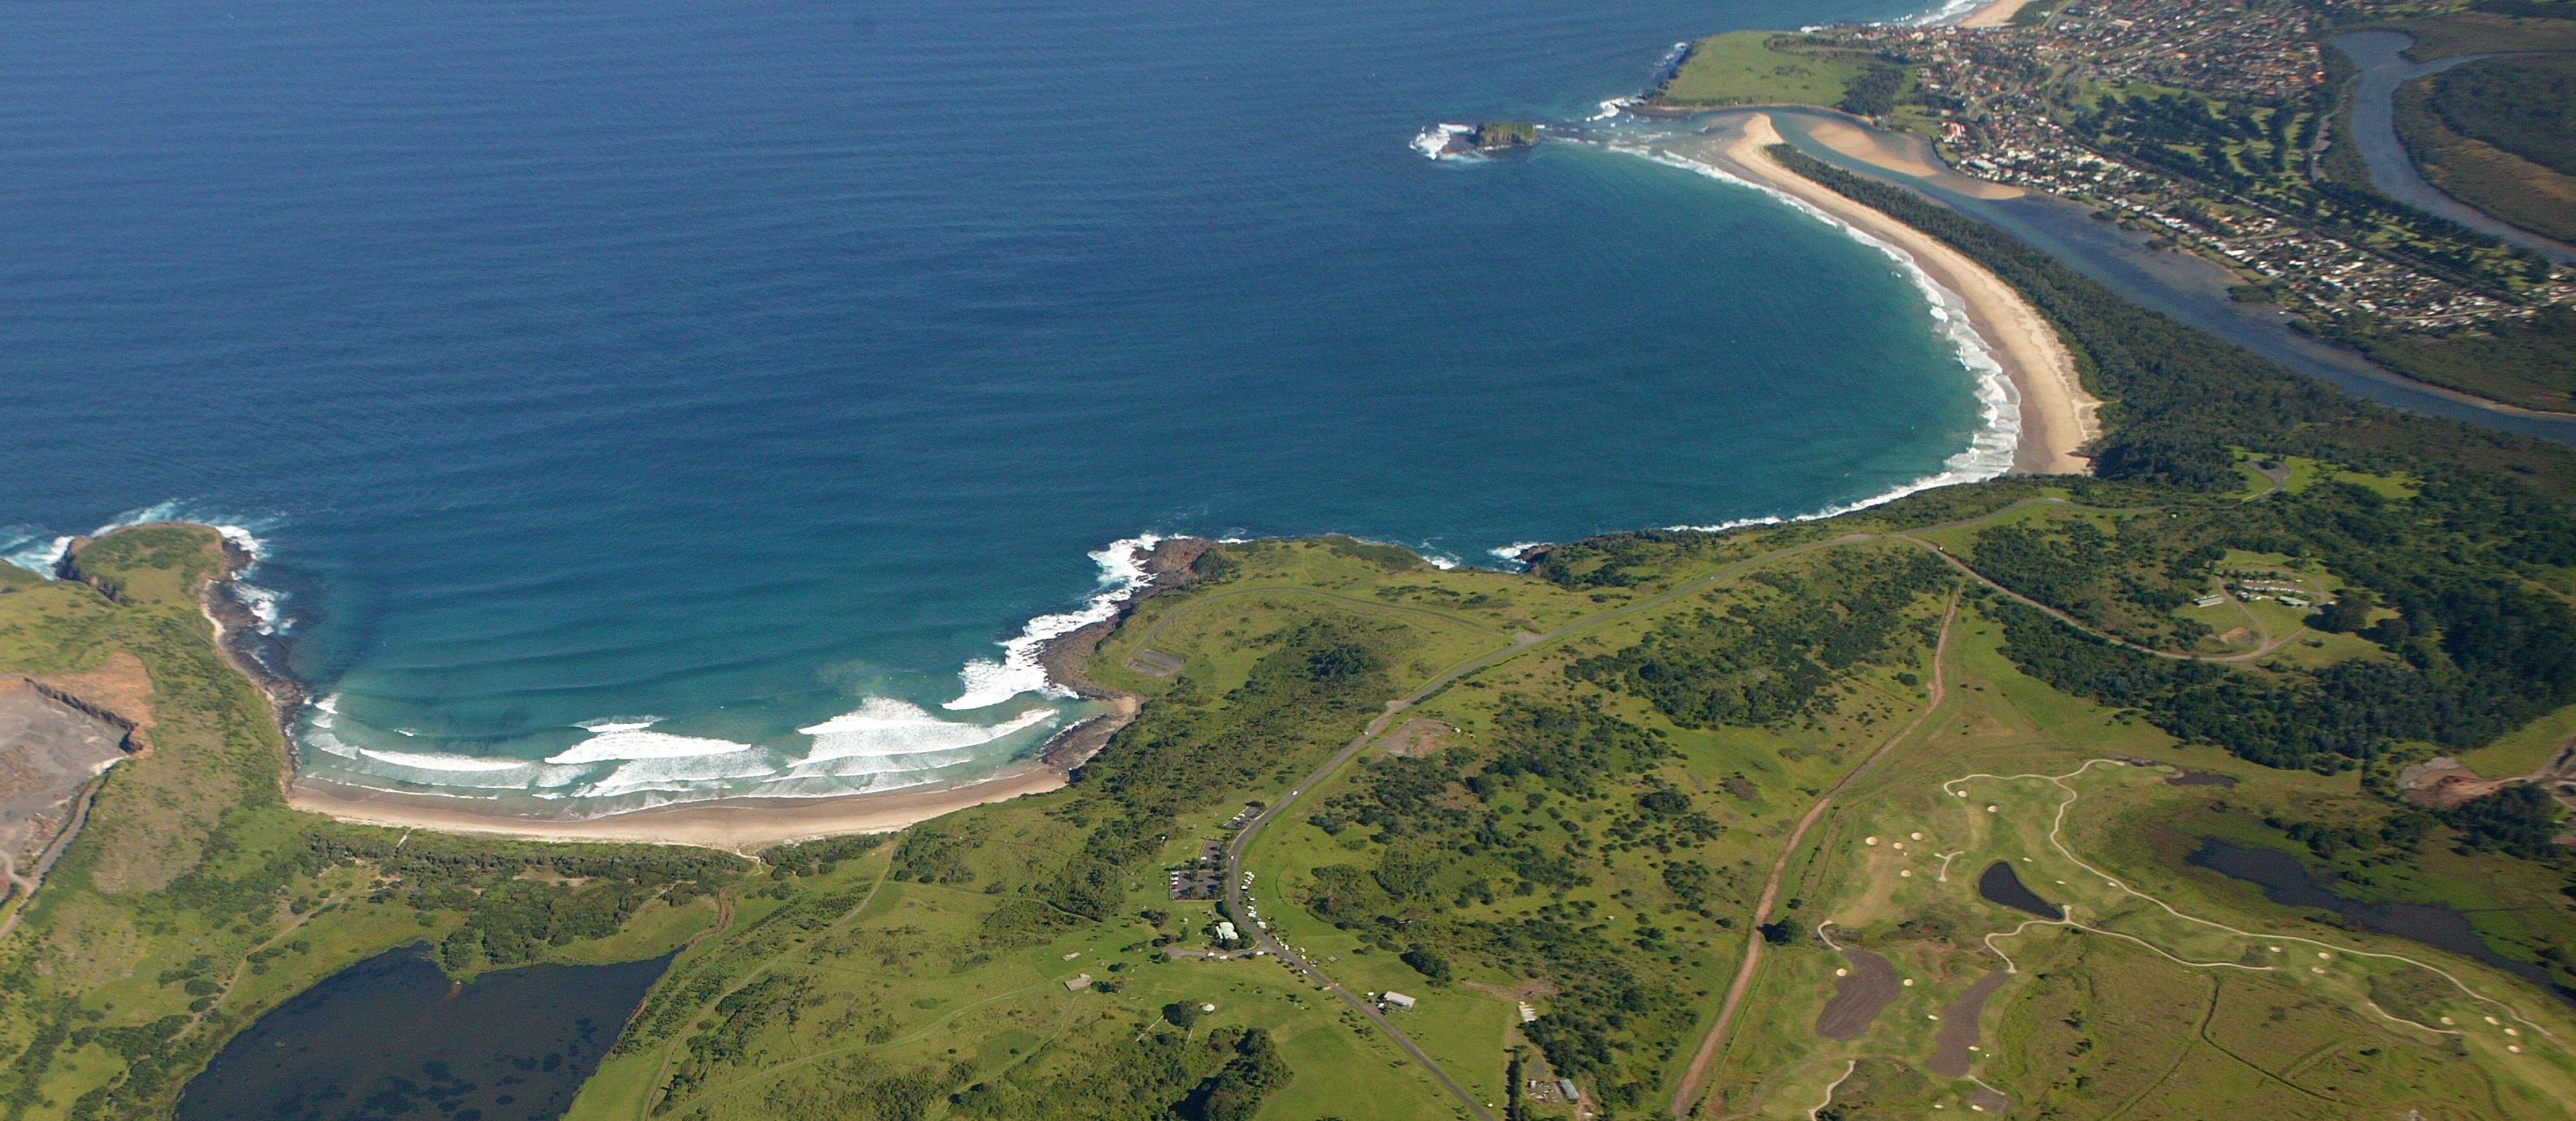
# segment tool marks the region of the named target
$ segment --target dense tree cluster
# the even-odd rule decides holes
[[[1637,644],[1576,662],[1566,670],[1570,677],[1643,697],[1677,724],[1688,728],[1776,725],[1835,707],[1835,686],[1858,665],[1895,654],[1906,631],[1907,609],[1921,597],[1946,590],[1956,578],[1938,559],[1914,550],[1883,552],[1836,550],[1806,571],[1762,570],[1749,579],[1770,593],[1747,597],[1722,613],[1707,609],[1668,619]]]

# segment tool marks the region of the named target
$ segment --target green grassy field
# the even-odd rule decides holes
[[[1677,106],[1715,106],[1749,104],[1804,104],[1834,106],[1843,100],[1851,85],[1867,70],[1866,62],[1847,53],[1798,49],[1798,36],[1748,29],[1697,40],[1670,80],[1654,94],[1656,101]]]

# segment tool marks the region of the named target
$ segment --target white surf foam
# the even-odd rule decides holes
[[[1475,125],[1441,123],[1422,129],[1410,143],[1411,147],[1432,159],[1462,159],[1475,157],[1473,152],[1448,152],[1448,148],[1454,138],[1475,132]]]
[[[71,535],[53,535],[36,525],[0,526],[0,560],[49,578],[55,576],[72,539]]]
[[[575,765],[626,760],[685,758],[735,754],[753,750],[753,745],[718,739],[646,731],[649,723],[604,723],[595,728],[592,737],[544,760],[553,765]]]
[[[726,753],[636,758],[623,762],[607,775],[574,791],[579,797],[612,798],[645,792],[679,793],[697,791],[711,793],[710,784],[774,774],[779,768],[759,758]]]
[[[1548,543],[1544,542],[1528,541],[1530,542],[1516,542],[1509,545],[1488,550],[1490,554],[1506,562],[1513,563],[1520,563],[1522,552]]]
[[[987,743],[1026,729],[1055,721],[1058,713],[1046,708],[1030,708],[1003,722],[989,725],[943,720],[912,704],[887,698],[871,698],[862,708],[798,730],[814,738],[813,746],[797,765],[854,757],[880,758],[957,750]]]
[[[1896,21],[1898,25],[1929,26],[1942,25],[1954,23],[1987,6],[1993,0],[1949,0],[1936,8]]]
[[[478,773],[529,769],[534,766],[530,761],[441,754],[416,753],[359,749],[358,754],[365,758],[390,765],[418,770],[457,773]]]
[[[1785,519],[1801,521],[1824,519],[1890,502],[1925,489],[1983,481],[2008,472],[2020,437],[2019,393],[1969,319],[1964,298],[1937,283],[1907,251],[1784,191],[1730,173],[1718,167],[1657,149],[1612,143],[1610,150],[1631,154],[1761,192],[1888,256],[1913,281],[1938,329],[1952,345],[1961,364],[1974,378],[1973,391],[1979,403],[1980,424],[1967,447],[1945,460],[1941,470],[1869,497]],[[1705,526],[1674,526],[1670,529],[1712,532],[1758,524],[1778,524],[1783,518],[1768,515]]]
[[[958,712],[989,707],[1029,692],[1057,699],[1072,699],[1076,695],[1051,683],[1037,657],[1046,642],[1087,625],[1115,617],[1119,607],[1150,581],[1142,562],[1162,537],[1148,534],[1118,541],[1088,555],[1100,567],[1099,589],[1080,610],[1032,618],[1021,634],[1000,644],[1005,652],[1000,659],[975,659],[960,670],[962,694],[942,706]]]

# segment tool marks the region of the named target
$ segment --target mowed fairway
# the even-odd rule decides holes
[[[2319,798],[2351,781],[2243,767],[2208,749],[2180,749],[2159,731],[2057,693],[2019,674],[1995,649],[1999,626],[1962,618],[1949,702],[1821,827],[1801,880],[1803,937],[1772,954],[1705,1112],[1718,1116],[1804,1117],[1828,1100],[1861,1115],[1962,1111],[2008,1099],[2016,1116],[2041,1106],[2067,1116],[2175,1117],[2527,1116],[2557,1115],[2576,1092],[2576,1027],[2564,1005],[2519,979],[2411,942],[2318,924],[2179,862],[2158,823],[2223,804]],[[1855,1039],[1824,1039],[1815,1028],[1851,962],[1816,936],[1846,947],[1884,955],[1898,976],[1897,994]],[[2068,908],[2072,921],[2043,919],[1981,897],[1979,874],[2004,861],[2032,893]],[[1944,1014],[1982,978],[2002,972],[1970,1033]],[[2180,768],[2215,767],[2241,780],[2236,788],[2174,786]],[[1962,1075],[1932,1074],[1945,1029],[1954,1055],[1973,1038]]]

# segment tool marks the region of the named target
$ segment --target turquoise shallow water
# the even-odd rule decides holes
[[[326,777],[483,797],[536,791],[558,812],[595,812],[728,791],[815,794],[968,775],[1029,747],[1072,715],[999,646],[1048,612],[1080,612],[1137,534],[1360,534],[1479,564],[1497,547],[1621,528],[1791,515],[1865,499],[1942,470],[1979,427],[1972,381],[1914,284],[1882,254],[1750,190],[1581,144],[1476,164],[1426,160],[1408,144],[1426,124],[1510,116],[1574,121],[1639,86],[1678,38],[1717,29],[1904,15],[1914,4],[1735,3],[879,5],[842,3],[256,3],[12,6],[0,18],[0,346],[11,375],[0,401],[0,544],[35,564],[53,538],[127,516],[188,516],[239,524],[258,539],[293,671],[330,702],[301,729],[304,764]]]

